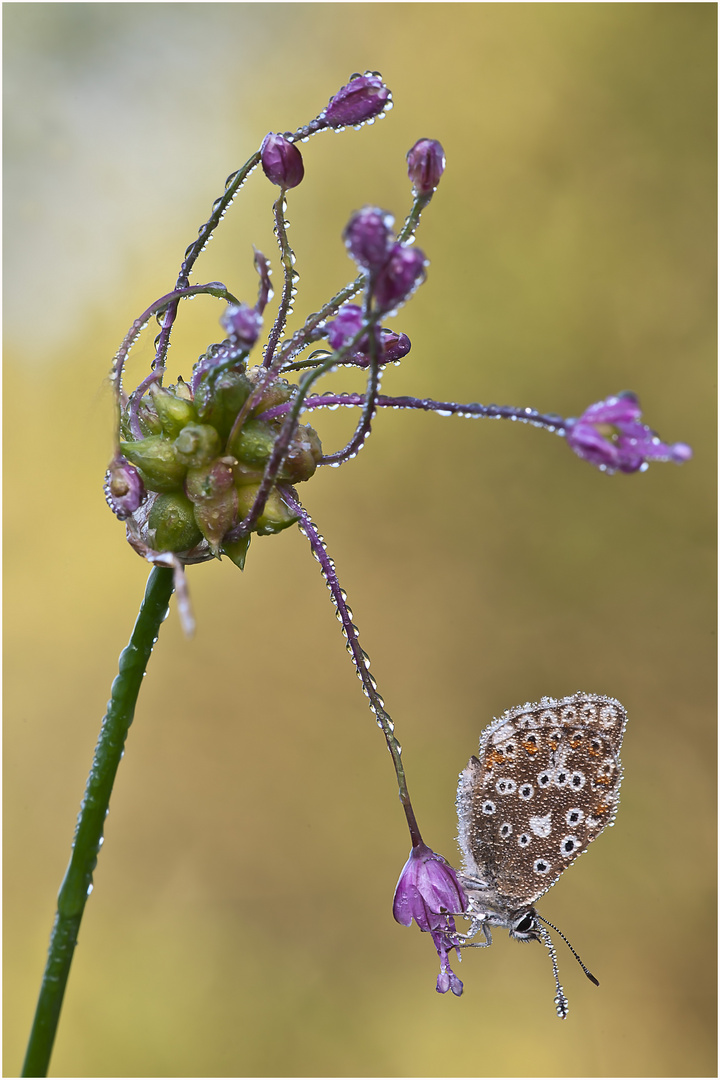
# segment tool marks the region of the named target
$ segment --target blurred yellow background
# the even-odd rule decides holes
[[[350,213],[368,201],[404,217],[410,202],[403,155],[419,136],[441,139],[449,166],[418,237],[431,262],[427,284],[392,324],[412,337],[413,352],[384,378],[385,393],[526,405],[571,416],[613,391],[636,390],[648,421],[666,440],[692,443],[694,461],[608,479],[574,456],[559,438],[523,426],[394,413],[379,415],[363,455],[340,470],[325,469],[300,492],[327,540],[404,750],[411,792],[426,841],[456,864],[454,787],[484,725],[511,705],[580,689],[617,696],[629,710],[623,795],[617,824],[542,901],[540,910],[566,933],[602,985],[592,988],[560,941],[561,976],[572,1007],[566,1024],[555,1019],[551,968],[543,948],[520,948],[498,932],[493,948],[464,955],[462,999],[435,994],[436,958],[429,939],[393,923],[390,900],[409,845],[390,761],[354,674],[320,574],[298,530],[253,541],[244,574],[225,561],[188,572],[198,631],[185,641],[173,603],[150,666],[116,786],[93,894],[86,910],[50,1072],[57,1076],[697,1076],[716,1074],[714,586],[715,4],[94,4],[5,5],[5,1075],[17,1075],[33,1012],[58,890],[100,719],[148,574],[102,499],[102,478],[112,447],[108,365],[131,320],[173,285],[181,257],[229,175],[266,135],[308,122],[355,70],[380,69],[394,93],[395,109],[374,127],[315,138],[303,148],[307,177],[288,202],[299,275],[298,320],[354,275],[339,236]],[[269,184],[253,175],[198,265],[195,281],[220,280],[254,303],[253,242],[274,259]],[[219,339],[219,302],[203,298],[181,309],[169,369],[186,376],[205,344]],[[317,417],[326,450],[344,444],[355,414]],[[130,386],[149,368],[152,329],[132,354]],[[326,385],[354,390],[360,383],[339,372]]]

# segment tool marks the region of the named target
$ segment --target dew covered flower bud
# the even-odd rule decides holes
[[[155,385],[150,386],[150,396],[164,433],[172,437],[177,436],[184,426],[193,422],[196,418],[195,410],[192,403],[181,393]]]
[[[654,431],[640,421],[641,411],[637,397],[632,392],[624,392],[591,405],[580,418],[565,421],[567,443],[577,455],[609,474],[617,471],[628,473],[647,470],[649,460],[672,461],[679,464],[692,459],[692,449],[684,443],[664,444]]]
[[[153,546],[155,550],[177,552],[188,550],[196,546],[202,539],[202,533],[196,522],[193,504],[182,492],[174,492],[160,495],[156,498],[148,518],[148,525],[154,532]]]
[[[391,254],[394,238],[392,229],[394,222],[393,215],[374,206],[366,206],[361,210],[355,213],[348,223],[343,233],[343,238],[349,253],[359,266],[372,274],[378,271],[386,262]]]
[[[292,525],[298,520],[296,515],[292,513],[283,500],[277,489],[273,489],[268,496],[262,513],[256,522],[255,531],[261,535],[270,535],[278,533]],[[243,519],[251,510],[260,486],[259,484],[242,485],[237,487],[238,505],[238,516]]]
[[[250,351],[256,342],[262,327],[262,317],[257,310],[244,303],[237,305],[228,305],[220,320],[222,325],[232,342],[245,351]]]
[[[261,148],[261,164],[266,177],[273,183],[284,189],[293,188],[300,184],[304,176],[304,164],[300,150],[292,143],[282,135],[269,133],[263,141]]]
[[[378,274],[373,289],[373,295],[378,307],[384,311],[389,311],[405,300],[425,278],[426,257],[420,249],[395,243],[388,260]]]
[[[205,424],[191,424],[186,425],[180,432],[174,443],[176,457],[183,464],[194,468],[209,464],[220,452],[220,437],[215,427]]]
[[[446,925],[445,918],[446,914],[462,914],[467,908],[468,901],[454,870],[443,858],[421,842],[414,846],[398,880],[393,901],[393,916],[401,925],[409,926],[414,918],[422,931],[430,931],[440,929]]]
[[[172,444],[162,436],[154,435],[141,440],[120,443],[121,452],[138,468],[145,487],[155,492],[167,492],[181,489],[186,473],[186,466],[178,461]]]
[[[322,114],[322,118],[328,126],[334,128],[363,123],[375,117],[391,103],[391,94],[380,76],[376,74],[359,75],[352,79],[335,94]]]
[[[106,473],[104,489],[107,503],[113,512],[120,520],[124,520],[137,510],[145,498],[145,488],[138,472],[125,458],[118,456],[110,464]]]
[[[336,317],[326,325],[329,345],[335,350],[340,348],[352,339],[361,329],[363,322],[363,314],[360,305],[346,304],[340,308]]]
[[[437,186],[445,168],[446,159],[442,146],[437,140],[421,139],[407,152],[408,175],[417,194],[422,195],[430,194]]]

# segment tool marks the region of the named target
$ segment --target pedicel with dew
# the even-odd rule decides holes
[[[587,822],[600,811],[584,802],[585,792],[569,788],[583,821],[566,823],[535,775],[531,780],[516,759],[509,774],[470,771],[461,800],[473,824],[464,826],[466,874],[460,874],[424,844],[410,799],[400,746],[324,540],[297,492],[324,466],[337,467],[358,455],[379,413],[397,409],[428,411],[444,417],[501,418],[528,423],[565,439],[576,454],[606,473],[642,471],[649,460],[685,462],[692,454],[684,444],[667,445],[643,423],[636,397],[625,393],[590,406],[575,421],[529,408],[382,395],[380,389],[384,367],[401,362],[411,350],[409,337],[384,325],[425,281],[429,261],[414,241],[421,217],[436,192],[447,162],[438,140],[422,138],[405,155],[412,202],[400,229],[389,211],[372,205],[351,212],[342,236],[357,273],[286,339],[284,329],[296,301],[299,277],[287,230],[288,197],[310,174],[299,146],[320,132],[372,124],[392,107],[391,93],[377,71],[352,76],[313,120],[291,132],[270,132],[245,164],[230,175],[208,218],[185,251],[175,285],[133,321],[115,357],[110,376],[116,407],[114,450],[105,477],[105,497],[134,550],[153,567],[130,643],[122,654],[80,810],[70,862],[58,896],[57,915],[22,1076],[46,1074],[83,910],[90,892],[112,789],[147,663],[174,590],[183,627],[191,635],[194,625],[186,579],[186,567],[223,558],[243,570],[252,539],[279,534],[297,524],[307,539],[330,592],[356,673],[391,755],[413,849],[395,893],[394,915],[405,926],[414,921],[431,935],[442,965],[437,990],[463,991],[448,958],[480,929],[488,939],[490,925],[509,925],[517,936],[545,938],[531,906],[538,878],[548,883],[577,851],[556,854],[547,837],[582,847],[600,830]],[[248,177],[259,166],[273,188],[272,214],[283,281],[274,318],[267,316],[273,296],[270,261],[258,250],[253,251],[258,284],[255,302],[237,298],[223,282],[190,283],[196,262]],[[208,345],[189,376],[165,385],[170,334],[185,300],[199,296],[220,299],[223,339]],[[346,446],[328,451],[304,414],[340,407],[360,411],[354,431]],[[565,754],[573,775],[586,771],[591,791],[590,762],[577,755],[560,716],[558,745],[544,720],[535,729],[544,769],[551,771]],[[130,393],[122,383],[127,356],[141,332],[154,318],[159,324],[151,370]],[[364,393],[316,392],[315,385],[325,374],[349,367],[366,371]],[[493,815],[475,810],[475,794],[505,811],[497,821],[528,837],[528,853],[507,846]],[[511,814],[510,788],[488,795],[485,784],[532,785],[535,800],[525,820],[522,799]],[[532,706],[511,715],[519,733],[528,735]],[[528,880],[521,892],[506,892],[517,864]],[[493,860],[487,853],[490,836],[512,855]],[[471,919],[469,936],[456,932],[452,914]],[[601,709],[620,707],[611,700],[583,696]],[[555,770],[551,784],[562,790]]]

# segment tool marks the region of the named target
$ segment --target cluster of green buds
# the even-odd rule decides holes
[[[264,416],[269,410],[290,402],[297,389],[279,376],[263,382],[267,370],[259,366],[248,371],[246,358],[242,353],[223,363],[203,368],[204,356],[195,368],[200,370],[195,388],[181,379],[167,389],[154,382],[138,402],[129,401],[120,421],[120,455],[110,470],[127,473],[133,465],[146,493],[145,512],[148,525],[143,538],[155,552],[172,552],[188,562],[224,554],[242,568],[251,533],[238,538],[231,535],[234,527],[251,512],[282,427],[282,418]],[[297,424],[275,479],[293,485],[310,479],[323,455],[320,441],[312,426]],[[297,520],[273,486],[251,530],[261,535],[280,532]],[[243,309],[228,308],[228,322],[234,314],[244,315]]]

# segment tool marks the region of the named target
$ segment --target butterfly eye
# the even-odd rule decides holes
[[[514,928],[515,933],[525,934],[532,930],[534,923],[533,915],[527,913]]]

